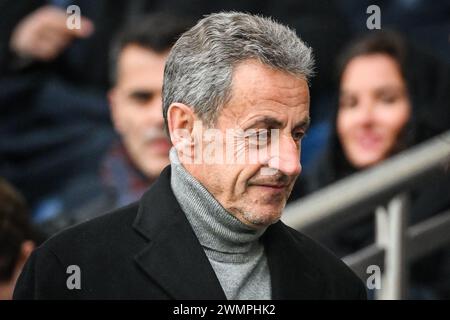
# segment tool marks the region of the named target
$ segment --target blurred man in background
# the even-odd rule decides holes
[[[79,180],[64,191],[79,203],[68,203],[68,207],[55,217],[41,224],[41,228],[49,235],[69,226],[138,200],[159,175],[163,168],[169,164],[169,152],[171,144],[165,132],[162,111],[162,87],[165,62],[172,46],[180,35],[189,28],[190,22],[182,17],[162,13],[143,16],[127,26],[118,35],[112,46],[110,58],[112,87],[108,94],[112,121],[119,136],[112,144],[101,164],[101,168],[96,181]]]

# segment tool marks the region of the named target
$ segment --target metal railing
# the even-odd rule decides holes
[[[408,266],[410,262],[450,242],[450,211],[444,212],[414,226],[407,227],[409,200],[406,192],[416,183],[424,184],[433,176],[429,174],[442,167],[443,174],[450,174],[448,166],[450,162],[450,130],[440,135],[388,159],[379,165],[341,180],[287,206],[281,218],[286,224],[313,237],[320,237],[375,211],[376,219],[376,238],[374,244],[342,259],[362,278],[367,277],[366,268],[370,265],[383,266],[382,290],[378,290],[377,299],[401,299],[405,297],[407,286],[406,282]]]

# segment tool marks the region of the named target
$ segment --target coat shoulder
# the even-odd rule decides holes
[[[367,293],[363,281],[340,259],[336,256],[328,249],[306,235],[288,226],[285,226],[287,231],[297,244],[303,255],[307,257],[310,262],[317,270],[321,275],[326,285],[324,294],[326,298],[333,299],[337,298],[362,299],[367,299]]]
[[[101,297],[108,298],[116,297],[120,293],[113,290],[116,286],[124,286],[122,274],[134,274],[134,277],[128,276],[128,280],[133,279],[143,280],[136,273],[133,262],[133,254],[145,246],[146,242],[142,238],[139,233],[135,232],[132,225],[138,211],[139,205],[135,203],[67,229],[57,234],[45,242],[33,252],[25,265],[16,285],[14,299],[85,299]],[[68,290],[67,283],[73,267],[79,269],[82,290]]]
[[[133,230],[132,226],[137,214],[139,206],[137,202],[124,207],[120,208],[88,221],[79,224],[64,230],[55,235],[49,239],[40,246],[41,251],[50,251],[61,259],[68,257],[77,257],[79,254],[85,256],[96,251],[102,251],[114,247],[119,248],[128,245],[135,240],[143,239]]]

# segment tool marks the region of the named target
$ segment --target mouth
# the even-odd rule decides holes
[[[364,135],[357,138],[357,142],[360,147],[364,149],[374,149],[378,147],[382,140],[381,137],[373,135]]]
[[[161,139],[156,139],[150,142],[149,145],[151,149],[155,152],[159,154],[168,154],[169,150],[170,150],[171,146],[170,142],[167,139],[163,138],[159,138]]]
[[[288,185],[282,184],[283,185],[279,185],[273,184],[275,185],[269,184],[254,184],[256,185],[251,185],[258,188],[259,189],[271,192],[279,193],[284,192],[287,190]]]

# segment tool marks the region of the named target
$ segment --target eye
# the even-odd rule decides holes
[[[307,134],[303,131],[297,131],[292,134],[293,138],[295,141],[299,141],[303,139],[306,135]]]
[[[388,104],[392,104],[392,103],[396,102],[397,98],[397,96],[392,94],[385,94],[380,97],[380,100],[384,103]]]
[[[264,129],[256,129],[254,130],[250,130],[250,132],[246,135],[249,145],[254,146],[260,147],[266,145],[270,139],[270,130]]]
[[[349,96],[342,96],[339,100],[339,104],[340,108],[352,108],[356,106],[357,104],[357,100],[355,97]]]
[[[270,130],[265,129],[261,129],[256,132],[257,138],[258,136],[258,141],[268,141],[270,138]]]
[[[133,92],[130,96],[131,99],[136,103],[142,105],[147,103],[153,99],[154,98],[154,94],[153,92],[141,91],[136,91],[138,92]]]

